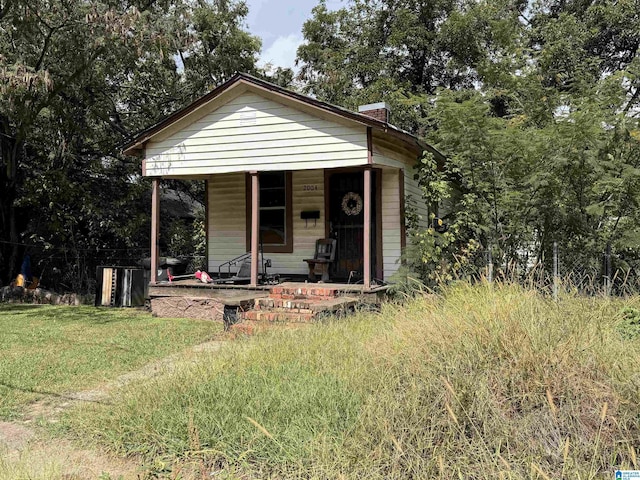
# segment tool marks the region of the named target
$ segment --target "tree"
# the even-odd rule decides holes
[[[61,2],[19,1],[0,2],[0,86],[0,264],[4,267],[0,273],[5,282],[14,276],[21,252],[20,244],[39,242],[48,245],[64,246],[65,252],[89,253],[103,247],[124,248],[147,243],[139,228],[148,220],[144,214],[149,203],[140,201],[147,187],[139,174],[139,163],[120,156],[119,146],[137,131],[186,103],[237,70],[253,71],[261,43],[242,29],[241,23],[247,11],[243,2],[220,0],[211,4],[204,1],[131,1],[120,3],[106,0]]]
[[[304,28],[306,43],[299,48],[300,77],[309,93],[353,108],[358,103],[385,100],[393,106],[392,122],[425,138],[449,157],[442,170],[436,169],[432,158],[426,153],[418,171],[426,202],[438,204],[450,227],[445,235],[431,229],[415,232],[422,249],[412,254],[424,276],[450,275],[453,269],[462,267],[460,253],[471,257],[476,244],[492,248],[497,264],[549,259],[553,240],[562,240],[567,260],[596,261],[609,241],[628,258],[640,258],[638,222],[640,193],[637,188],[639,129],[640,20],[636,2],[556,1],[462,1],[356,0],[339,10],[330,12],[322,2]]]
[[[330,102],[354,108],[358,105],[384,100],[391,105],[393,123],[416,132],[421,132],[421,121],[429,110],[428,99],[440,88],[455,90],[472,88],[479,78],[477,66],[491,54],[481,39],[482,34],[507,45],[513,37],[499,31],[512,29],[525,2],[493,2],[482,11],[484,18],[466,14],[467,10],[479,10],[474,3],[461,0],[354,0],[341,10],[329,11],[323,1],[313,10],[313,17],[303,25],[305,43],[299,47],[297,61],[301,68],[299,78],[304,85],[304,91]]]
[[[550,262],[552,241],[560,241],[567,265],[592,266],[597,271],[601,256],[607,244],[612,242],[617,251],[624,252],[627,259],[640,257],[637,222],[640,193],[637,188],[638,149],[640,144],[637,140],[638,120],[633,112],[637,104],[638,58],[632,59],[625,46],[616,47],[618,61],[614,63],[601,54],[613,45],[600,40],[616,37],[610,32],[619,28],[617,23],[590,22],[603,12],[601,6],[594,3],[577,15],[572,4],[552,15],[544,8],[534,9],[532,18],[524,19],[512,44],[522,46],[522,61],[510,60],[511,49],[497,49],[499,62],[478,64],[480,84],[473,93],[455,95],[442,91],[432,100],[436,107],[430,114],[428,138],[451,156],[446,168],[462,174],[464,192],[481,201],[452,204],[452,223],[460,228],[459,219],[473,218],[479,228],[462,232],[448,253],[452,254],[471,239],[491,246],[504,265],[514,261],[526,261],[527,255]],[[607,15],[617,18],[629,5],[607,5]]]

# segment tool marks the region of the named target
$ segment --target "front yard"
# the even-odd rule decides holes
[[[561,478],[610,478],[613,469],[638,469],[640,337],[640,298],[586,298],[563,293],[558,301],[514,285],[472,285],[460,283],[437,295],[414,299],[403,305],[386,303],[380,313],[362,312],[351,317],[324,321],[301,329],[272,329],[253,338],[208,343],[195,349],[187,346],[221,334],[221,325],[191,320],[162,320],[131,311],[19,306],[0,308],[0,395],[4,417],[15,417],[11,422],[0,422],[0,480],[87,478],[285,478],[346,478],[389,479],[420,478],[536,479]],[[28,412],[56,395],[90,388],[107,393],[98,401],[86,397],[58,411],[46,410],[38,417]],[[108,387],[121,372],[147,372],[159,357],[170,355],[171,368],[153,370],[153,375],[133,375],[124,384]],[[2,447],[2,428],[19,438],[32,434],[34,439]],[[39,418],[44,429],[27,422]]]
[[[149,314],[135,310],[76,307],[25,305],[0,305],[0,419],[18,418],[27,404],[48,397],[57,397],[68,392],[84,390],[114,379],[123,373],[132,371],[152,361],[214,338],[223,331],[220,324],[207,321],[155,318]]]

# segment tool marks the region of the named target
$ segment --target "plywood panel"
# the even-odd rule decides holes
[[[101,304],[103,306],[109,306],[111,303],[111,298],[113,290],[113,268],[104,268],[102,272],[102,281]]]

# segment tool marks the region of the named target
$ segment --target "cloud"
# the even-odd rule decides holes
[[[269,47],[264,50],[261,56],[261,61],[265,64],[270,63],[275,67],[291,68],[297,70],[294,65],[296,57],[296,52],[298,47],[303,41],[303,37],[299,34],[290,34],[285,36],[280,36],[273,41]]]

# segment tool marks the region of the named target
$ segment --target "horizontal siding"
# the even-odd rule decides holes
[[[313,257],[315,250],[315,240],[324,237],[324,170],[292,171],[292,186],[293,244],[293,253],[265,253],[265,258],[271,259],[272,263],[269,273],[282,275],[293,274],[306,274],[308,269],[304,259]],[[246,252],[246,187],[244,174],[215,175],[209,182],[209,270],[212,274],[217,273],[220,264]],[[305,210],[320,210],[320,219],[305,221],[300,218],[300,213]],[[304,190],[304,185],[314,185],[318,190]]]
[[[417,180],[414,179],[415,169],[415,160],[387,150],[382,148],[376,147],[373,158],[375,163],[400,169],[404,169],[404,184],[405,202],[408,202],[407,206],[411,205],[418,215],[420,228],[426,228],[429,226],[429,211],[426,203],[422,195],[422,191]],[[385,255],[384,264],[385,262],[385,278],[386,276],[386,270],[387,260]],[[383,234],[387,234],[386,229]],[[404,158],[405,162],[400,161]]]
[[[387,166],[400,169],[405,168],[406,164],[405,162],[390,157],[374,151],[373,160],[374,164]]]
[[[206,136],[195,136],[190,138],[189,144],[194,146],[215,144],[226,145],[260,142],[264,140],[264,134],[282,132],[282,127],[278,125],[247,127],[233,131],[225,130],[209,131]],[[319,120],[317,126],[325,126],[321,129],[314,127],[316,122],[309,122],[305,124],[290,124],[284,137],[279,141],[286,141],[290,139],[321,139],[326,138],[331,139],[335,138],[349,140],[354,133],[342,125],[336,124],[332,126],[326,126],[325,120]],[[155,155],[166,149],[176,146],[175,135],[168,140],[158,141],[147,145],[147,152],[153,151]],[[355,132],[356,140],[359,140],[360,132]],[[242,136],[242,142],[238,142],[237,136]]]
[[[209,272],[213,274],[217,273],[220,264],[246,252],[246,224],[245,175],[241,173],[222,175],[216,175],[210,178],[208,184],[208,244]]]
[[[235,152],[221,152],[218,157],[225,162],[225,166],[229,166],[238,168],[248,164],[263,166],[270,164],[277,164],[279,170],[288,170],[287,165],[292,163],[321,162],[329,156],[334,160],[338,159],[348,161],[353,158],[349,151],[332,151],[336,146],[329,146],[326,152],[320,152],[309,151],[315,147],[309,147],[273,149],[242,151],[242,156],[238,156]],[[165,165],[168,175],[176,175],[179,170],[187,174],[196,169],[210,166],[210,153],[175,152],[171,156],[172,160]],[[147,172],[158,172],[157,164],[155,167],[147,162]]]
[[[255,155],[263,152],[264,148],[264,144],[263,139],[249,141],[245,135],[240,143],[237,138],[232,141],[220,142],[212,143],[206,139],[190,145],[188,153],[176,148],[174,153],[183,155],[188,154],[206,153],[227,154],[232,157],[238,154],[245,155]],[[277,145],[272,146],[271,149],[277,155],[281,149],[298,149],[296,150],[290,150],[294,153],[304,153],[312,150],[321,144],[324,149],[338,149],[346,151],[358,150],[360,147],[355,144],[345,145],[340,139],[330,136],[309,136],[279,140]],[[161,148],[155,146],[147,148],[147,152],[152,155],[163,152]]]
[[[206,174],[256,170],[288,170],[329,168],[367,164],[366,128],[358,126],[350,127],[326,120],[264,98],[254,93],[247,92],[162,140],[149,142],[146,147],[146,176],[172,176]]]
[[[399,174],[399,170],[382,170],[382,190],[381,194],[382,208],[382,222],[383,264],[384,280],[388,281],[393,274],[397,271],[400,265],[401,247],[401,232],[399,182],[398,178]]]
[[[291,274],[308,274],[308,267],[304,259],[313,258],[315,251],[315,241],[325,237],[324,188],[324,170],[312,170],[310,171],[296,171],[292,173],[293,204],[292,208],[293,222],[293,253],[285,254],[268,253],[264,256],[271,259],[273,267],[270,272],[282,275]],[[300,212],[306,210],[320,210],[320,217],[317,221],[311,220],[305,221],[300,218]],[[304,185],[316,185],[319,189],[310,191],[303,191]]]

